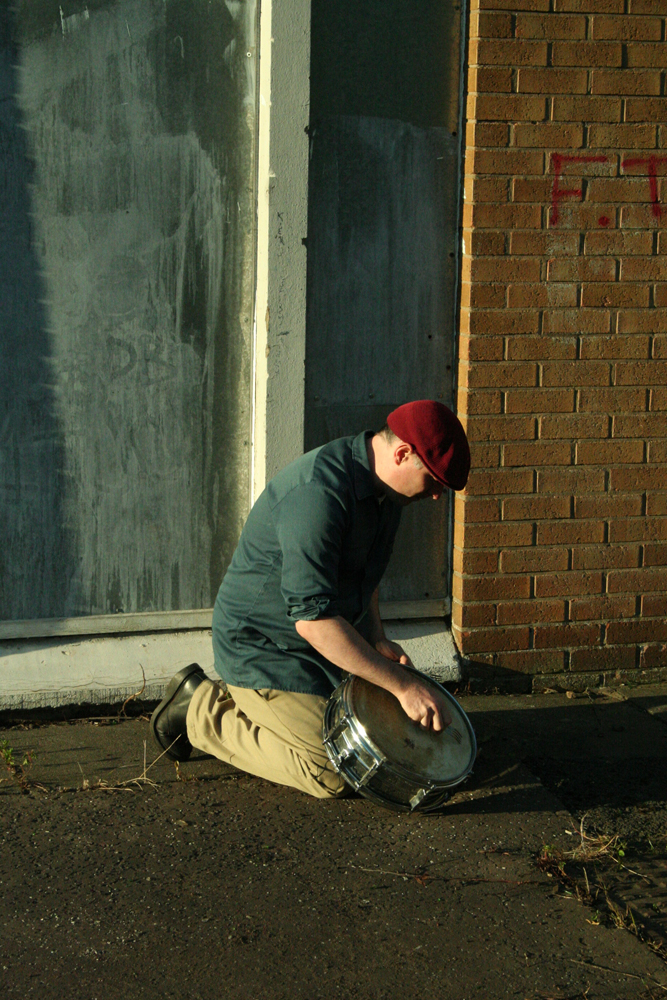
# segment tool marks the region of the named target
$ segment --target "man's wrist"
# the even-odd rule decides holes
[[[389,661],[388,668],[389,683],[385,685],[387,690],[396,697],[399,698],[405,691],[410,681],[409,676],[401,664],[393,661]]]

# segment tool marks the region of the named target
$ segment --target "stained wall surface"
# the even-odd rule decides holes
[[[456,305],[459,187],[460,5],[430,0],[418,5],[391,0],[313,0],[311,30],[311,90],[306,367],[305,440],[307,450],[344,434],[382,427],[388,411],[412,398],[433,398],[452,403]],[[381,595],[385,601],[443,600],[448,594],[448,511],[446,502],[407,509]]]
[[[473,470],[467,491],[456,503],[453,621],[455,640],[480,673],[513,680],[522,686],[585,688],[604,682],[663,678],[667,662],[667,287],[665,177],[667,173],[666,10],[663,0],[473,0],[470,28],[465,172],[464,243],[458,406],[473,444]]]
[[[247,511],[248,489],[253,268],[256,23],[255,0],[198,5],[181,0],[100,0],[86,4],[33,0],[1,11],[0,89],[0,498],[0,620],[210,607]]]

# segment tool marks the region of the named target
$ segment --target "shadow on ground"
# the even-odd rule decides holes
[[[488,773],[521,760],[549,790],[556,794],[577,819],[584,817],[587,828],[603,833],[620,835],[638,842],[658,841],[667,839],[667,727],[660,717],[667,719],[667,696],[658,693],[624,696],[591,695],[573,699],[546,695],[503,698],[501,708],[493,706],[496,699],[480,697],[463,699],[479,736],[480,752],[475,780],[484,782]],[[481,809],[508,808],[508,803],[498,799],[480,804]]]

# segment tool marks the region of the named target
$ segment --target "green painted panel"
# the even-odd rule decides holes
[[[329,438],[366,428],[379,429],[391,408],[415,398],[436,398],[452,406],[460,205],[460,160],[459,113],[461,5],[430,0],[418,4],[399,0],[314,0],[312,10],[311,90],[306,371],[306,448],[317,446]],[[386,601],[438,599],[448,596],[449,556],[447,497],[435,504],[429,500],[406,511],[381,596]]]
[[[8,620],[210,608],[248,509],[251,349],[254,280],[256,0],[198,3],[187,0],[110,0],[82,3],[28,0],[0,13],[0,503],[0,618]]]

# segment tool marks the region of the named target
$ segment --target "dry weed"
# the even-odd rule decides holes
[[[140,788],[147,786],[158,788],[157,782],[147,776],[147,772],[163,757],[174,744],[176,740],[147,766],[147,747],[146,740],[143,740],[144,750],[143,769],[141,774],[123,781],[110,784],[99,778],[92,782],[87,779],[84,774],[81,789],[87,791],[106,791],[110,792],[123,791],[132,791],[134,786]],[[83,771],[79,766],[83,776]]]
[[[667,960],[667,949],[663,943],[652,938],[637,921],[630,905],[626,905],[624,910],[611,897],[604,877],[612,870],[623,870],[650,883],[650,878],[624,864],[625,844],[619,835],[605,836],[588,834],[585,829],[585,814],[581,820],[578,832],[579,844],[571,850],[565,852],[545,844],[536,860],[538,868],[557,880],[565,894],[576,897],[579,902],[591,907],[601,907],[613,925],[631,932],[663,960]],[[600,923],[600,912],[597,908],[593,910],[593,919],[587,922],[596,925]],[[575,830],[567,832],[575,836]],[[589,867],[593,873],[589,878]],[[660,985],[659,989],[667,989]]]

